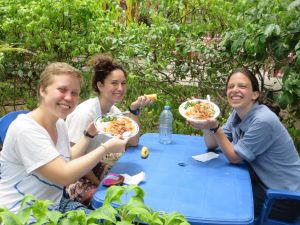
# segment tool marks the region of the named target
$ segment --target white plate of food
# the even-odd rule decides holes
[[[189,100],[183,103],[179,106],[179,112],[184,118],[196,121],[201,121],[209,119],[215,119],[219,116],[220,112],[220,110],[218,106],[214,103],[206,99],[192,99],[194,100]]]
[[[100,134],[103,134],[109,137],[113,137],[116,136],[121,135],[124,137],[132,137],[136,135],[139,131],[139,127],[137,123],[132,119],[126,116],[122,115],[112,115],[110,116],[100,116],[95,119],[94,123]]]

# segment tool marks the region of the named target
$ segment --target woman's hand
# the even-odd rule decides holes
[[[215,119],[209,119],[201,121],[196,121],[187,119],[189,120],[187,120],[191,125],[191,126],[197,129],[206,130],[213,128],[216,128],[218,125],[218,121]]]
[[[102,145],[107,153],[117,153],[124,152],[129,138],[124,138],[121,136],[117,136],[115,137],[110,139]]]
[[[156,101],[155,100],[155,99],[150,97],[146,95],[142,95],[144,96],[139,96],[132,104],[131,102],[130,109],[135,110],[147,105],[151,104]]]
[[[98,131],[94,124],[94,122],[92,122],[87,126],[86,130],[90,135],[95,136],[98,134]]]

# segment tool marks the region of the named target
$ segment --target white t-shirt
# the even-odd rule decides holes
[[[68,115],[66,120],[70,142],[77,143],[82,136],[84,131],[90,123],[96,119],[97,117],[102,115],[99,99],[100,98],[96,97],[87,100],[78,105],[73,112],[69,115]],[[87,149],[87,153],[95,149],[105,142],[110,138],[102,134],[99,134],[91,140],[89,145]],[[121,112],[116,106],[112,106],[109,112],[110,113],[117,113]]]
[[[50,181],[41,175],[35,172],[36,169],[48,163],[54,159],[60,156],[66,161],[70,161],[70,148],[66,125],[64,121],[59,119],[56,124],[58,135],[57,145],[54,144],[47,131],[27,114],[21,114],[13,121],[8,130],[4,144],[0,156],[0,169],[1,173],[0,186],[0,207],[6,207],[13,212],[16,212],[19,208],[21,202],[26,194],[31,194],[39,199],[45,199],[53,201],[57,205],[59,205],[63,192],[63,187]]]

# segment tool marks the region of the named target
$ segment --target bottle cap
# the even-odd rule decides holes
[[[165,105],[164,108],[164,110],[170,110],[172,108],[168,105]]]

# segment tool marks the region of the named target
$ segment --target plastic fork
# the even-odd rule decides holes
[[[211,104],[210,97],[210,95],[207,95],[207,100],[209,104]]]
[[[108,113],[102,116],[105,116],[103,117],[115,116],[129,114],[129,113],[128,109],[127,111],[116,113]]]

